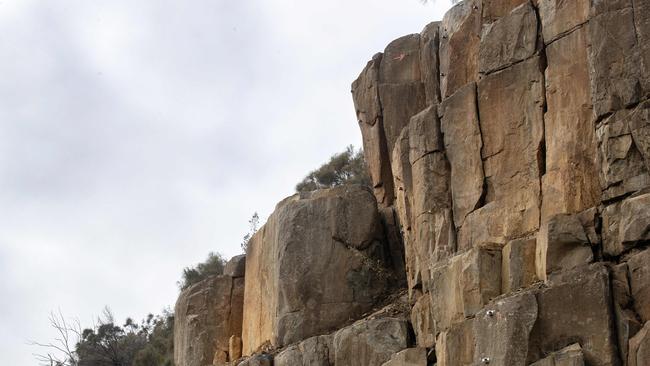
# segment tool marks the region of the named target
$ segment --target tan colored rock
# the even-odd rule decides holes
[[[379,204],[385,207],[392,205],[394,196],[393,187],[393,180],[390,163],[390,152],[387,147],[386,138],[383,125],[383,117],[381,105],[379,98],[379,69],[383,54],[377,54],[368,63],[357,79],[352,84],[352,92],[357,118],[362,135],[365,160],[368,166],[368,170],[373,186],[375,195]]]
[[[576,343],[562,349],[562,350],[555,352],[545,358],[530,365],[531,366],[585,366],[584,358],[580,344]]]
[[[607,206],[603,211],[603,249],[605,253],[611,256],[616,256],[636,246],[640,243],[650,239],[650,194],[643,194],[630,197],[621,202]]]
[[[427,357],[426,348],[409,348],[393,355],[390,360],[381,366],[427,366]]]
[[[376,201],[370,192],[360,186],[342,186],[336,188],[295,195],[279,203],[267,222],[252,238],[247,256],[246,289],[242,338],[244,355],[249,355],[262,345],[268,342],[275,347],[286,345],[335,329],[350,320],[358,317],[371,308],[388,287],[391,276],[387,266],[382,261],[387,255]]]
[[[585,230],[577,215],[573,214],[560,214],[552,217],[544,224],[538,235],[537,241],[536,260],[537,276],[541,279],[546,279],[548,274],[552,272],[571,269],[588,264],[593,261],[593,251]]]
[[[636,65],[641,69],[640,74],[641,83],[646,96],[650,96],[650,4],[645,0],[633,0],[635,27],[635,31],[637,35],[637,41],[640,54],[640,64]]]
[[[295,345],[289,347],[274,357],[274,366],[327,366],[334,365],[333,361],[333,351],[332,342],[333,338],[330,334],[325,336],[319,336],[310,338]]]
[[[630,293],[633,300],[634,309],[644,323],[650,321],[650,250],[646,250],[631,257],[628,263],[629,273]]]
[[[489,304],[477,314],[474,322],[476,347],[475,354],[477,365],[480,360],[485,358],[489,359],[489,364],[499,366],[526,365],[526,359],[530,334],[537,317],[538,310],[535,295],[531,293],[523,293],[497,300]]]
[[[395,146],[392,156],[392,164],[395,192],[395,209],[397,214],[397,218],[404,248],[406,274],[409,291],[421,285],[421,280],[420,267],[417,261],[417,249],[414,243],[414,234],[412,229],[413,225],[412,221],[413,191],[411,166],[409,160],[409,150],[410,152],[408,127],[405,127],[399,137]]]
[[[435,349],[437,362],[437,366],[472,366],[476,365],[475,352],[475,346],[474,323],[475,319],[469,319],[451,327],[447,330],[442,332],[437,336]]]
[[[482,6],[483,20],[483,24],[490,23],[504,16],[506,16],[514,9],[520,5],[528,2],[528,0],[484,0]]]
[[[493,269],[501,267],[501,251],[478,248],[456,256],[438,265],[431,270],[431,276],[429,280],[424,282],[424,288],[429,291],[431,298],[431,312],[437,333],[448,328],[454,324],[462,322],[464,318],[472,316],[482,309],[484,305],[500,294],[501,290],[501,272]]]
[[[642,113],[636,113],[636,110],[624,110],[615,113],[601,122],[596,129],[599,149],[600,175],[601,188],[603,189],[603,200],[610,200],[639,190],[650,185],[650,177],[643,156],[636,144],[630,128],[631,125],[643,125],[644,123],[636,118],[642,116]],[[642,133],[643,127],[637,131]]]
[[[395,208],[393,206],[379,209],[381,222],[384,229],[388,252],[390,256],[390,263],[394,273],[395,278],[399,286],[403,286],[407,284],[404,245],[400,232],[400,225]]]
[[[639,150],[644,159],[646,170],[650,172],[650,101],[647,101],[640,104],[634,111],[629,121],[629,125],[634,143],[635,147]]]
[[[235,278],[244,277],[245,273],[246,259],[246,255],[239,255],[230,259],[226,264],[224,268],[224,275],[230,276]]]
[[[490,214],[500,218],[502,231],[501,235],[508,240],[518,238],[532,233],[538,229],[540,218],[540,167],[543,163],[542,156],[544,133],[544,90],[541,60],[536,57],[484,77],[478,84],[478,105],[483,147],[482,156],[487,186],[486,203],[496,202]]]
[[[597,151],[594,127],[594,115],[591,107],[590,80],[588,71],[586,30],[580,28],[547,46],[546,50],[548,65],[546,72],[546,96],[548,109],[545,115],[546,171],[542,183],[542,221],[556,214],[563,213],[573,213],[597,206],[600,200],[600,185],[598,180]],[[569,7],[584,1],[568,2],[562,1],[563,6]],[[540,1],[540,12],[544,3],[555,2],[556,0]]]
[[[479,50],[479,71],[484,74],[499,70],[530,57],[536,52],[538,39],[537,32],[538,27],[537,16],[535,11],[530,3],[524,3],[493,23],[487,25],[483,27]],[[488,1],[483,4],[485,13],[487,4],[492,3]]]
[[[469,84],[459,90],[452,96],[443,101],[440,107],[441,121],[441,128],[444,135],[444,144],[451,167],[451,181],[454,219],[456,227],[461,227],[467,215],[477,208],[483,195],[483,186],[484,182],[483,165],[481,158],[482,141],[476,108],[476,84]],[[469,4],[469,2],[464,2],[460,4]]]
[[[233,278],[229,276],[223,275],[219,276],[213,276],[191,286],[181,292],[175,306],[174,329],[174,361],[177,366],[200,366],[211,365],[215,361],[222,364],[229,360],[229,340],[232,335],[237,336],[241,335],[244,283],[244,278]]]
[[[462,87],[477,80],[478,76],[478,60],[481,25],[481,0],[467,0],[459,3],[449,10],[444,16],[441,24],[440,59],[440,82],[442,100],[452,95]]]
[[[232,335],[229,340],[229,349],[228,354],[230,362],[231,361],[236,360],[242,357],[242,338],[236,335]]]
[[[426,91],[421,79],[420,62],[420,34],[413,34],[396,39],[386,47],[379,69],[379,96],[381,103],[383,116],[384,132],[386,139],[387,151],[392,152],[398,137],[402,130],[409,122],[411,117],[426,107]]]
[[[591,19],[587,26],[590,42],[589,55],[592,97],[595,115],[602,116],[609,112],[616,111],[638,102],[643,94],[640,78],[640,58],[635,29],[634,12],[631,0],[615,2],[605,2],[609,7],[605,9],[594,9],[598,14]]]
[[[595,264],[568,271],[560,272],[556,275],[550,277],[548,287],[537,294],[538,311],[538,319],[532,331],[528,357],[530,362],[541,359],[544,355],[557,350],[557,346],[577,342],[582,345],[585,360],[585,364],[597,366],[606,365],[618,365],[619,361],[616,345],[616,336],[613,331],[615,323],[611,303],[611,297],[609,273],[606,267],[601,264]]]
[[[439,62],[440,22],[432,22],[426,26],[420,34],[420,65],[421,79],[425,87],[426,101],[426,105],[431,106],[440,102],[440,76],[438,68]]]
[[[503,212],[503,208],[498,202],[494,201],[488,203],[471,213],[465,218],[465,222],[462,227],[458,230],[457,241],[458,251],[464,251],[472,248],[487,247],[487,248],[504,246],[508,240],[505,235],[505,227],[499,213]]]
[[[408,325],[407,320],[391,318],[380,318],[382,319],[363,320],[358,322],[335,333],[333,338],[334,358],[334,365],[341,366],[356,366],[381,365],[389,360],[393,354],[408,347]]]
[[[626,263],[622,263],[611,268],[611,279],[614,311],[616,322],[616,332],[618,340],[618,345],[622,360],[628,360],[629,340],[642,328],[642,324],[638,321],[636,315],[633,310],[633,304],[628,277],[628,267]]]
[[[629,349],[627,362],[627,366],[646,366],[650,365],[650,322],[646,322],[644,327],[631,339]]]
[[[527,239],[519,239],[508,242],[502,249],[502,275],[502,288],[501,292],[505,294],[512,292],[521,288],[527,287],[537,281],[535,262],[536,254],[536,238],[529,238]]]
[[[538,7],[542,26],[542,31],[545,44],[548,44],[564,35],[575,28],[585,23],[589,20],[590,10],[590,1],[585,1],[581,0],[577,1],[551,0],[537,0]]]
[[[436,329],[431,310],[431,296],[425,295],[419,297],[411,310],[411,322],[416,338],[416,344],[420,347],[429,348],[433,348],[435,344]]]
[[[273,356],[272,356],[268,354],[258,354],[260,355],[255,355],[250,357],[243,361],[237,364],[237,366],[272,366],[273,364]]]

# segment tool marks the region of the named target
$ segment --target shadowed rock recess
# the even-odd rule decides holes
[[[184,291],[176,304],[175,359],[178,366],[234,365],[321,366],[470,366],[483,365],[520,366],[650,366],[650,0],[462,0],[439,21],[427,25],[422,32],[397,39],[370,60],[351,89],[373,188],[350,186],[295,195],[280,202],[264,227],[254,236],[244,264],[230,265],[240,271],[209,279]]]

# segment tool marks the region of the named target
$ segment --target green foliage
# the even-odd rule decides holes
[[[182,279],[178,284],[182,290],[210,276],[223,274],[226,261],[219,253],[209,252],[207,259],[203,262],[198,264],[194,267],[187,267],[183,269]]]
[[[341,185],[352,184],[358,184],[371,186],[370,179],[368,175],[362,149],[355,151],[354,147],[350,144],[344,152],[333,155],[328,162],[317,169],[309,173],[296,187],[296,192],[305,192],[325,188],[329,188]]]
[[[98,323],[93,328],[83,329],[80,340],[76,346],[76,355],[78,359],[77,366],[173,366],[173,316],[169,310],[165,311],[163,315],[157,316],[150,314],[139,324],[128,318],[123,326],[116,325],[113,316],[109,310],[105,309],[103,315],[98,319]]]
[[[249,225],[249,231],[243,238],[241,245],[241,248],[245,254],[248,252],[248,245],[253,235],[257,232],[260,219],[259,220],[259,216],[257,212],[255,212],[252,216],[250,220],[248,221]]]

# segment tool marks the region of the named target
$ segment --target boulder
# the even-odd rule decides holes
[[[266,223],[253,237],[249,245],[246,270],[246,294],[244,306],[243,335],[243,353],[247,356],[268,342],[276,348],[333,330],[371,309],[389,287],[393,277],[387,263],[389,258],[376,201],[371,192],[363,187],[352,185],[294,195],[280,202]]]
[[[389,360],[393,354],[408,347],[409,345],[409,334],[408,323],[405,319],[389,318],[379,318],[381,319],[362,320],[348,327],[342,329],[334,334],[333,342],[335,366],[356,366],[381,365]]]
[[[479,72],[485,74],[504,68],[533,56],[537,48],[537,34],[538,24],[536,12],[530,3],[526,2],[513,10],[508,14],[494,22],[483,27],[479,50]],[[486,3],[492,2],[484,2],[484,13],[486,10]]]
[[[546,70],[546,93],[547,111],[545,115],[545,137],[546,155],[545,174],[542,181],[542,222],[557,213],[575,213],[598,205],[600,201],[600,184],[598,178],[597,151],[594,124],[594,116],[591,104],[590,81],[587,57],[587,38],[585,28],[580,28],[548,45],[546,51],[548,66]],[[583,6],[587,1],[540,0],[540,13],[544,4],[555,3],[567,10],[575,6]]]
[[[390,360],[381,366],[427,366],[427,355],[426,348],[409,348],[393,355]]]
[[[441,129],[443,133],[445,149],[451,166],[450,186],[455,188],[452,191],[454,221],[457,228],[462,226],[466,216],[479,206],[483,193],[484,176],[481,155],[482,142],[476,107],[476,85],[472,83],[460,89],[452,96],[443,101],[439,110],[441,117]],[[460,4],[468,4],[471,2],[464,2]]]
[[[238,363],[237,366],[273,366],[274,364],[273,360],[273,356],[264,353],[264,354],[255,355],[248,358]]]
[[[635,310],[644,323],[650,321],[650,250],[646,250],[631,257],[628,262],[630,292],[633,302]]]
[[[572,269],[592,262],[594,258],[592,248],[585,229],[577,214],[560,214],[552,217],[544,224],[538,235],[537,245],[536,265],[538,278],[545,279],[549,273],[556,271]]]
[[[515,291],[521,288],[527,287],[537,281],[535,262],[536,254],[536,242],[535,238],[529,238],[527,239],[519,239],[508,242],[502,249],[502,265],[501,269],[502,285],[501,292],[505,294]]]
[[[629,353],[628,352],[627,366],[650,366],[650,322],[646,322],[643,328],[630,340]]]
[[[534,363],[529,366],[585,366],[584,356],[581,348],[580,344],[576,343],[562,349],[562,350],[555,352],[545,358]]]
[[[236,278],[244,277],[245,273],[246,263],[246,255],[239,255],[230,259],[226,264],[224,268],[224,274],[231,277]]]
[[[333,350],[332,343],[333,337],[329,335],[309,338],[295,345],[289,347],[275,356],[274,361],[274,366],[327,366],[334,365],[333,360]]]
[[[440,41],[440,81],[441,95],[443,100],[451,95],[464,86],[477,80],[478,76],[478,60],[481,26],[481,0],[467,0],[459,3],[450,9],[444,16],[441,24]]]
[[[529,362],[539,360],[546,354],[553,352],[566,345],[578,342],[582,347],[586,364],[595,366],[616,365],[620,362],[616,346],[615,323],[611,301],[611,294],[608,268],[601,264],[594,264],[567,271],[561,272],[549,278],[548,287],[537,293],[538,313],[538,318],[531,333],[528,356]]]
[[[216,361],[220,364],[236,359],[237,355],[229,355],[230,349],[229,345],[231,336],[241,336],[242,315],[244,296],[244,278],[235,278],[224,275],[210,277],[189,287],[181,292],[175,305],[174,328],[174,361],[177,366],[205,366]]]

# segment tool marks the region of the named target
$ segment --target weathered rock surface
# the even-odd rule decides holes
[[[548,66],[545,71],[547,112],[545,114],[545,146],[546,156],[545,173],[542,183],[542,219],[561,213],[575,213],[598,205],[600,198],[594,125],[594,115],[591,104],[590,81],[587,54],[587,35],[583,27],[546,46],[546,53]],[[579,1],[539,0],[543,24],[544,20],[543,4],[557,3],[562,14],[574,14],[573,6],[580,7],[587,1]],[[558,13],[556,21],[563,23]]]
[[[611,295],[608,269],[599,263],[556,274],[549,279],[549,287],[537,293],[538,317],[531,334],[531,344],[528,355],[529,361],[541,360],[541,356],[557,350],[563,346],[577,342],[582,346],[585,360],[587,365],[619,365],[619,358],[616,346],[616,336],[613,332],[614,328],[614,317],[611,304]]]
[[[460,255],[456,256],[445,262],[438,265],[431,270],[431,278],[423,284],[429,291],[431,298],[431,309],[433,321],[435,325],[435,334],[475,314],[482,309],[484,305],[501,293],[501,273],[498,269],[501,265],[501,251],[482,248],[477,248]]]
[[[409,348],[393,355],[390,360],[381,366],[427,366],[427,356],[425,348]]]
[[[384,263],[386,251],[377,205],[371,192],[359,186],[345,186],[331,189],[296,195],[282,201],[260,231],[252,238],[247,259],[243,328],[243,354],[248,355],[266,342],[274,346],[287,345],[306,338],[336,329],[352,318],[358,317],[373,306],[388,287],[390,274]]]
[[[467,0],[459,3],[447,12],[443,18],[441,25],[440,58],[440,86],[443,99],[449,97],[466,84],[476,81],[478,77],[478,61],[481,26],[481,13],[482,2],[478,0]]]
[[[545,223],[538,234],[537,247],[537,255],[536,262],[538,279],[546,279],[547,274],[555,271],[572,269],[592,262],[594,258],[590,240],[587,235],[587,231],[580,218],[581,214],[560,214],[552,217]]]
[[[537,281],[536,268],[535,262],[536,258],[536,241],[533,237],[526,239],[517,239],[510,242],[502,248],[502,287],[501,292],[506,294],[521,288],[527,287]]]
[[[408,347],[409,343],[408,334],[408,324],[405,320],[390,318],[383,318],[381,319],[365,320],[343,329],[334,334],[333,343],[335,358],[334,366],[351,366],[381,365],[390,359],[393,354]]]
[[[584,366],[585,364],[584,358],[580,344],[577,343],[566,347],[559,351],[555,352],[547,357],[530,365],[533,366]]]
[[[210,277],[183,290],[179,296],[175,307],[174,330],[174,363],[179,366],[199,366],[212,365],[214,360],[218,365],[233,360],[239,355],[229,356],[231,336],[241,336],[241,330],[244,293],[244,278],[235,278],[225,275]]]
[[[535,11],[530,3],[524,3],[508,14],[494,22],[483,27],[480,43],[479,60],[479,71],[484,74],[501,69],[528,58],[534,54],[537,48],[538,33],[537,35],[538,22]],[[484,12],[488,9],[484,8]]]
[[[646,250],[631,257],[628,263],[630,290],[630,292],[634,306],[636,312],[644,322],[650,321],[650,250]]]
[[[642,194],[637,196],[633,196],[622,201],[606,207],[603,211],[603,245],[605,253],[612,256],[617,256],[641,243],[650,239],[650,194]]]
[[[439,112],[441,116],[441,127],[444,138],[444,144],[451,167],[451,181],[453,204],[453,212],[456,227],[462,226],[466,216],[479,206],[483,191],[484,178],[483,165],[481,158],[481,150],[483,145],[478,120],[476,85],[472,83],[463,87],[452,96],[442,102]]]
[[[526,361],[530,334],[537,319],[538,310],[535,295],[530,293],[524,293],[507,298],[498,300],[490,304],[483,310],[477,314],[474,321],[476,346],[475,355],[481,359],[488,358],[490,365],[506,366],[515,365],[525,365]]]
[[[334,356],[334,349],[332,343],[333,337],[329,335],[309,338],[295,345],[289,347],[274,357],[274,366],[329,366],[333,364]]]
[[[627,366],[646,366],[650,365],[650,322],[647,322],[643,328],[631,339],[629,349]]]

